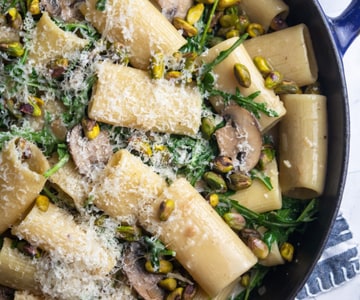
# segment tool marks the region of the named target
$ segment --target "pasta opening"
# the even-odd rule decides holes
[[[307,199],[311,199],[319,196],[319,192],[310,188],[298,187],[299,188],[294,188],[288,191],[286,191],[286,195],[289,197],[297,198],[298,199],[302,199],[306,200]]]
[[[311,37],[308,29],[306,26],[302,26],[303,35],[304,39],[304,43],[306,47],[307,56],[309,61],[309,70],[314,82],[317,80],[318,74],[318,68],[316,59],[312,43]]]

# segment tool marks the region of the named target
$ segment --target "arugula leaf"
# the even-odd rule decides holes
[[[253,179],[257,178],[259,180],[265,185],[268,190],[272,190],[273,188],[270,177],[266,175],[265,174],[265,173],[255,168],[253,168],[250,172],[251,178]]]
[[[160,256],[171,256],[175,257],[176,256],[176,252],[172,250],[166,249],[165,245],[161,243],[162,242],[154,237],[152,237],[144,236],[144,240],[147,245],[149,246],[150,250],[150,260],[153,267],[155,271],[158,271],[159,269],[160,260]]]
[[[172,154],[172,158],[171,162],[174,167],[178,168],[178,173],[184,174],[190,183],[193,185],[199,180],[205,171],[208,167],[210,162],[215,155],[216,147],[212,147],[209,141],[201,138],[193,138],[185,136],[177,136],[173,135],[168,143],[168,149]]]
[[[97,6],[95,6],[97,10],[102,11],[104,11],[106,7],[106,0],[97,0],[96,5]]]
[[[70,155],[68,151],[67,146],[66,144],[58,144],[57,147],[57,152],[59,157],[59,161],[51,168],[44,173],[43,175],[45,178],[49,178],[50,177],[66,164],[69,160],[70,159]]]

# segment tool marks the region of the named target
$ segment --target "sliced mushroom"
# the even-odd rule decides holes
[[[102,166],[107,163],[112,154],[112,148],[109,139],[107,131],[101,131],[98,136],[94,139],[90,140],[83,136],[82,126],[79,124],[69,131],[67,135],[67,140],[69,147],[70,153],[75,164],[78,169],[79,173],[90,177],[95,169]]]
[[[223,116],[227,122],[225,126],[217,130],[215,134],[220,152],[220,155],[231,157],[234,163],[234,166],[238,166],[241,172],[247,172],[255,167],[260,157],[262,144],[262,138],[258,123],[255,117],[247,110],[235,104],[230,105],[225,107],[222,113]]]
[[[144,268],[143,254],[141,250],[141,244],[133,241],[125,251],[123,262],[123,269],[128,279],[130,284],[136,291],[140,296],[146,300],[160,300],[164,299],[164,292],[157,284],[163,277],[163,275],[148,273]]]
[[[174,17],[178,17],[184,19],[185,19],[187,12],[191,6],[192,6],[194,1],[192,0],[151,0],[151,2],[160,9],[164,16],[165,16],[171,23]]]
[[[84,2],[84,0],[41,0],[40,3],[42,8],[50,14],[51,16],[58,17],[65,21],[79,20],[83,18],[78,8],[78,5],[82,2]]]

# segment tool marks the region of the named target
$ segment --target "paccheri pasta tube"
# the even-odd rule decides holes
[[[270,191],[260,180],[254,179],[251,186],[245,189],[239,190],[234,193],[230,198],[239,202],[239,203],[247,208],[259,213],[265,212],[282,208],[282,197],[278,179],[279,175],[277,164],[276,160],[274,159],[269,163],[268,163],[264,171],[264,175],[269,177],[272,185],[272,189]]]
[[[284,1],[280,0],[241,0],[240,6],[246,13],[251,21],[261,24],[267,32],[271,24],[276,17],[280,17],[284,21],[288,15],[289,11],[289,7]]]
[[[83,208],[88,197],[88,194],[90,190],[90,186],[88,181],[86,181],[85,177],[79,174],[73,161],[69,160],[67,163],[50,177],[49,180],[56,190],[60,191],[59,190],[69,196],[73,202],[72,204],[80,211]],[[58,159],[54,157],[49,161],[54,163],[58,162]]]
[[[42,16],[37,24],[29,53],[28,60],[34,65],[48,62],[52,59],[69,55],[73,52],[83,49],[88,44],[88,40],[79,38],[78,36],[73,33],[64,31],[57,26],[51,19],[47,12],[43,12]]]
[[[49,164],[46,158],[37,146],[21,138],[15,138],[8,142],[0,154],[0,233],[2,233],[7,229],[22,219],[36,197],[42,189],[46,181],[45,177],[42,174],[49,169]]]
[[[285,113],[285,108],[277,95],[275,95],[274,91],[265,87],[264,80],[262,76],[254,64],[251,58],[245,49],[244,45],[240,45],[224,60],[219,64],[214,67],[213,71],[216,76],[216,88],[229,93],[235,93],[237,87],[243,95],[247,96],[253,93],[260,91],[260,94],[253,101],[264,103],[266,104],[268,108],[273,110],[277,113],[278,117],[271,117],[261,114],[261,118],[259,120],[260,127],[263,132],[269,129],[277,123]],[[206,63],[214,60],[218,56],[220,52],[225,50],[231,47],[238,38],[231,38],[213,47],[201,57]],[[238,84],[234,75],[234,65],[238,63],[245,65],[250,73],[251,83],[249,87],[244,87]]]
[[[254,265],[258,261],[250,250],[228,226],[191,184],[184,179],[178,179],[171,184],[156,201],[146,202],[139,215],[139,222],[146,230],[159,237],[163,243],[176,252],[176,258],[211,298],[215,296]],[[159,208],[161,203],[171,198],[175,203],[175,208],[166,221],[159,221]]]
[[[200,93],[196,87],[186,86],[179,86],[166,80],[152,80],[147,72],[132,68],[114,64],[107,62],[97,65],[97,72],[98,80],[95,86],[89,105],[88,113],[90,118],[109,124],[139,129],[147,131],[150,130],[157,132],[161,132],[188,135],[195,135],[199,128],[201,120],[201,104],[202,102]]]
[[[115,257],[100,242],[95,233],[89,229],[86,231],[77,224],[71,214],[51,203],[45,211],[35,204],[25,219],[12,229],[13,234],[48,252],[69,264],[74,264],[74,266],[95,274],[105,275],[111,271],[116,263]]]
[[[187,42],[170,22],[147,0],[108,0],[106,3],[106,9],[103,11],[96,9],[96,0],[89,0],[81,9],[86,18],[108,39],[112,42],[120,42],[129,50],[131,63],[135,68],[146,69],[149,64],[151,55],[157,52],[161,52],[165,55],[171,55],[182,47]]]
[[[120,150],[113,155],[102,173],[94,190],[94,204],[99,208],[112,217],[128,221],[135,220],[142,202],[147,200],[151,200],[159,196],[162,192],[166,185],[165,180],[154,172],[137,157],[131,154],[126,150]]]
[[[36,267],[33,263],[31,258],[26,256],[18,251],[12,244],[12,240],[8,238],[4,238],[2,246],[0,250],[0,284],[14,289],[22,290],[26,290],[34,292],[39,292],[39,284],[36,282],[34,273],[36,272]]]
[[[287,109],[287,114],[280,124],[279,129],[279,163],[280,177],[279,177],[282,193],[287,196],[302,199],[309,199],[320,196],[323,192],[326,172],[327,150],[327,126],[326,97],[322,95],[296,94],[294,95],[284,95],[281,97]]]
[[[244,45],[249,54],[252,58],[256,56],[262,56],[266,58],[272,66],[274,68],[283,74],[285,78],[296,82],[299,86],[303,86],[311,84],[317,80],[318,74],[318,68],[309,31],[305,24],[301,24],[278,31],[274,32],[245,41]]]

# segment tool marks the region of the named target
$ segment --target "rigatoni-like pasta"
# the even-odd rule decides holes
[[[43,188],[46,180],[42,174],[49,169],[49,164],[42,152],[37,146],[20,138],[15,138],[8,142],[0,154],[0,234],[13,225],[22,219],[36,197]]]
[[[269,109],[274,110],[278,115],[278,117],[271,117],[261,114],[261,118],[259,120],[260,127],[263,132],[268,130],[278,122],[285,113],[285,108],[277,95],[275,95],[274,91],[265,87],[264,80],[262,76],[254,64],[251,58],[243,45],[239,45],[224,61],[214,67],[213,71],[216,76],[216,88],[229,93],[235,93],[235,89],[238,88],[242,94],[242,95],[247,96],[253,93],[260,91],[260,95],[253,100],[257,102],[265,103]],[[237,82],[233,72],[233,68],[236,63],[240,63],[246,66],[249,71],[251,78],[251,85],[247,88],[242,86]],[[238,38],[231,38],[211,48],[202,58],[205,62],[209,62],[213,60],[218,56],[220,52],[230,48]]]
[[[110,0],[106,1],[106,7],[105,11],[96,10],[96,0],[89,0],[81,8],[82,12],[87,20],[88,20],[108,39],[112,42],[120,42],[130,51],[130,61],[133,66],[140,69],[145,69],[148,67],[151,55],[159,51],[166,55],[171,55],[182,47],[187,42],[170,22],[148,0]]]
[[[73,202],[72,204],[80,211],[82,210],[85,204],[89,194],[90,189],[89,182],[78,172],[74,163],[71,159],[65,165],[52,175],[49,179],[51,183],[56,189],[61,191],[71,198]],[[49,161],[55,163],[58,161],[57,158],[53,158]]]
[[[200,93],[196,87],[186,86],[178,86],[166,80],[151,80],[148,73],[145,71],[106,62],[97,65],[97,72],[98,80],[95,86],[89,105],[88,113],[90,118],[109,124],[139,129],[146,131],[153,130],[151,131],[188,135],[195,135],[199,128],[201,120],[201,97]]]
[[[279,16],[283,20],[285,20],[289,12],[289,7],[284,1],[280,0],[241,0],[240,4],[239,4],[241,8],[245,11],[251,21],[258,23],[262,25],[265,31],[269,31],[268,30],[271,24],[274,19]]]
[[[265,212],[282,208],[282,197],[278,179],[279,173],[277,163],[275,158],[269,163],[268,163],[264,171],[264,175],[269,177],[272,185],[272,189],[270,191],[260,180],[254,179],[251,186],[245,189],[239,190],[234,193],[230,198],[239,202],[239,203],[247,208],[259,213]]]
[[[214,297],[253,266],[258,260],[250,250],[230,228],[190,183],[183,179],[178,179],[167,188],[159,198],[152,202],[146,203],[140,212],[139,219],[140,224],[147,230],[160,238],[167,247],[176,251],[176,258],[210,297]],[[175,203],[175,209],[166,221],[159,221],[159,211],[160,203],[171,198]]]
[[[295,81],[297,85],[302,86],[308,85],[313,83],[317,80],[318,74],[318,68],[309,31],[305,24],[301,24],[250,39],[244,42],[245,47],[251,57],[260,56],[265,57],[274,68],[283,74],[286,79]]]
[[[73,52],[84,48],[88,43],[87,39],[82,39],[73,33],[61,30],[51,19],[47,12],[44,12],[37,25],[34,34],[34,38],[32,41],[32,46],[29,53],[28,60],[35,65],[48,62],[52,59],[60,57],[66,57]]]
[[[294,95],[284,95],[281,97],[287,109],[287,113],[285,117],[281,122],[279,128],[279,158],[280,184],[282,193],[286,196],[302,199],[310,199],[318,196],[322,194],[325,182],[327,154],[327,126],[326,97],[322,95],[296,94]]]
[[[31,258],[26,256],[18,251],[17,249],[12,246],[12,240],[8,238],[4,238],[2,246],[0,250],[0,285],[6,286],[15,289],[22,290],[26,290],[34,292],[39,292],[39,284],[36,282],[35,277],[36,267],[33,263]]]
[[[154,172],[137,157],[131,154],[126,150],[120,150],[112,156],[100,177],[97,185],[94,190],[94,204],[99,208],[112,217],[132,223],[137,219],[138,212],[141,207],[142,202],[151,200],[159,196],[162,192],[166,185],[165,180]]]
[[[100,242],[96,237],[95,233],[89,229],[87,232],[77,225],[72,215],[55,205],[50,203],[46,211],[41,210],[37,205],[34,205],[29,213],[23,221],[12,229],[12,234],[26,240],[30,243],[58,257],[67,263],[71,264],[95,274],[105,275],[111,271],[116,263],[115,258]]]

